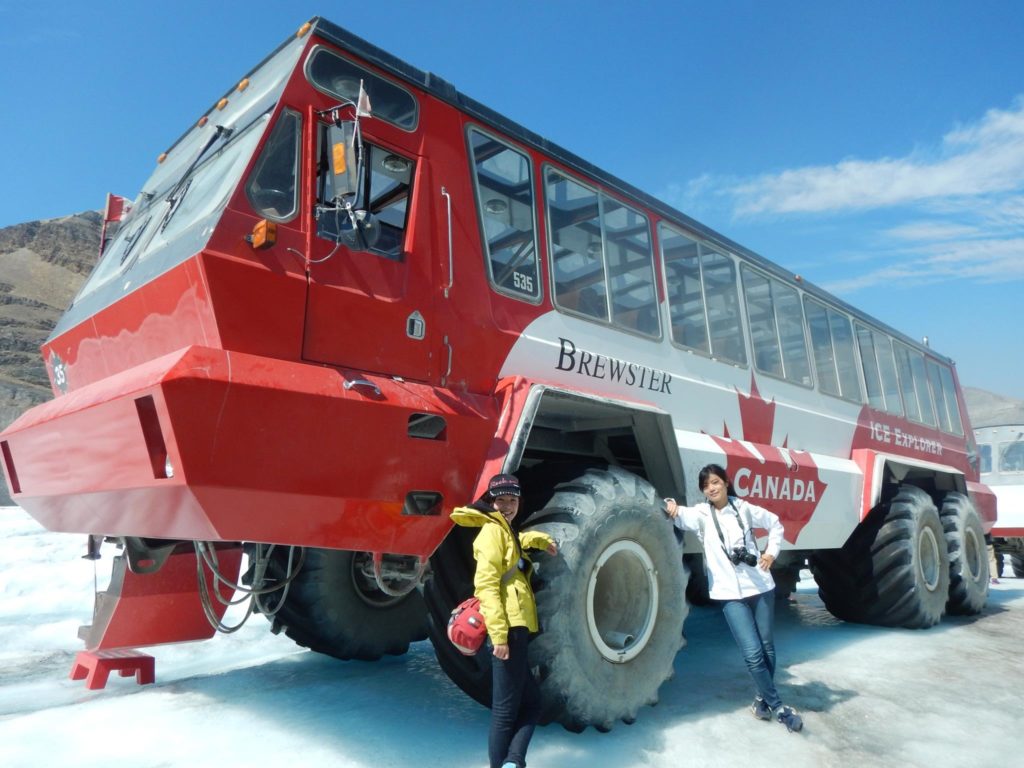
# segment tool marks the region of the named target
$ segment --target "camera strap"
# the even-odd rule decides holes
[[[711,516],[719,536],[720,545],[727,558],[731,560],[731,555],[725,546],[725,541],[723,532],[717,517],[717,511],[712,504],[708,502],[709,508],[711,511]],[[732,502],[731,498],[728,498],[728,504],[733,510],[737,516],[742,535],[742,543],[744,550],[749,551],[747,544],[747,534],[749,530],[742,515]]]

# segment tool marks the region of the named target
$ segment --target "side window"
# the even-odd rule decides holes
[[[491,282],[498,290],[535,300],[541,295],[535,225],[535,203],[530,162],[528,156],[477,130],[469,130],[469,145],[476,184],[477,206]]]
[[[713,356],[730,362],[746,365],[746,350],[740,323],[739,303],[735,265],[731,258],[708,248],[700,243],[702,281],[705,295],[708,325]]]
[[[786,378],[795,383],[808,387],[814,385],[811,378],[805,331],[805,325],[798,291],[777,281],[772,281],[775,310]]]
[[[297,113],[285,110],[281,113],[255,165],[246,188],[247,198],[257,214],[275,221],[284,221],[294,217],[298,210],[298,185],[301,127],[301,118]]]
[[[745,344],[740,324],[738,295],[735,266],[732,259],[662,223],[659,230],[666,280],[673,342],[729,362],[745,365],[747,360]]]
[[[847,317],[810,298],[805,298],[805,311],[810,332],[819,387],[824,392],[856,402],[862,402],[859,374],[854,348],[851,324]]]
[[[923,355],[916,351],[910,351],[910,361],[914,376],[914,383],[921,409],[922,423],[931,426],[936,426],[935,414]]]
[[[881,385],[880,375],[874,349],[874,342],[871,331],[858,324],[854,325],[862,362],[868,402],[871,407],[880,410],[885,410],[885,400]]]
[[[964,435],[963,425],[960,413],[959,402],[956,395],[956,389],[951,368],[944,366],[940,366],[940,373],[943,391],[948,413],[950,427],[950,431],[957,435]]]
[[[798,294],[795,289],[776,280],[765,277],[744,265],[742,269],[744,291],[755,366],[760,370],[805,386],[810,386],[811,382],[804,331],[804,324]]]
[[[992,446],[989,444],[978,444],[979,457],[980,461],[980,472],[983,474],[987,474],[992,472]]]
[[[555,304],[560,308],[650,336],[660,335],[649,228],[646,217],[616,200],[549,169],[546,173],[546,202],[548,211]]]
[[[922,424],[935,427],[936,423],[929,383],[923,354],[900,343],[895,343],[896,357],[901,389],[908,418]]]
[[[903,415],[903,411],[891,341],[889,337],[860,325],[856,323],[855,328],[859,347],[869,402],[872,407],[897,415]]]
[[[873,333],[874,345],[885,398],[885,408],[887,412],[902,416],[904,411],[901,397],[892,341],[889,337],[879,333]]]
[[[602,247],[598,193],[549,169],[546,181],[547,199],[555,302],[558,306],[569,311],[602,320],[608,320],[607,294]]]
[[[825,308],[816,302],[805,300],[805,310],[808,326],[810,331],[816,371],[819,387],[824,393],[839,396],[839,386],[827,316]]]
[[[930,359],[926,361],[927,376],[935,402],[936,414],[939,428],[947,432],[960,435],[963,433],[951,370],[947,367]]]
[[[1017,473],[1024,472],[1024,441],[1019,438],[1011,442],[999,443],[999,471]]]
[[[325,48],[318,48],[310,55],[306,67],[306,77],[316,88],[344,101],[354,104],[358,101],[360,82],[367,95],[373,116],[384,120],[405,130],[415,130],[418,120],[418,105],[413,95],[394,83],[352,62]]]
[[[376,145],[364,143],[364,161],[366,170],[352,205],[353,211],[367,211],[374,219],[366,231],[368,240],[362,249],[396,260],[402,259],[414,168],[414,161]],[[326,154],[328,150],[327,128],[323,125],[320,136],[320,174],[317,202],[326,208],[317,218],[317,235],[338,243],[352,234],[350,215],[342,206],[333,204],[335,197],[332,174],[323,171],[328,167]]]
[[[697,242],[662,224],[659,228],[659,237],[665,272],[672,338],[679,345],[708,354],[710,350],[700,272],[699,251]]]
[[[851,323],[847,317],[829,309],[828,314],[840,384],[841,396],[847,399],[857,402],[862,402],[862,397],[858,367],[854,346]]]
[[[930,388],[930,392],[934,400],[935,408],[935,414],[937,418],[937,424],[939,428],[947,432],[951,431],[942,388],[939,367],[935,362],[929,359],[925,361],[925,367],[927,379]]]
[[[756,369],[778,377],[783,377],[783,367],[772,297],[771,285],[768,279],[750,270],[744,266],[742,272],[748,323],[751,337],[753,359]]]
[[[913,374],[910,359],[910,350],[902,344],[894,343],[894,347],[899,381],[907,417],[915,422],[921,422],[921,412],[914,383]]]
[[[612,321],[616,326],[650,336],[658,336],[660,324],[658,318],[649,225],[645,216],[609,197],[602,195],[602,219],[611,301]]]

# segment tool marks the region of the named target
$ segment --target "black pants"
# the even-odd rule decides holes
[[[505,661],[492,657],[492,676],[493,682],[491,722],[489,736],[489,752],[490,768],[500,768],[505,762],[511,762],[522,768],[526,765],[526,753],[540,714],[540,690],[528,666],[528,653],[529,631],[526,627],[511,627],[508,635],[509,659]]]

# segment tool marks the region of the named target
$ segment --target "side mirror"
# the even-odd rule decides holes
[[[334,201],[340,201],[344,195],[356,196],[359,182],[358,176],[355,122],[344,122],[339,124],[330,125],[328,129],[328,140],[330,145],[329,158],[330,170]]]
[[[381,231],[378,221],[374,215],[364,210],[352,211],[347,220],[342,219],[340,230],[338,234],[339,240],[352,250],[361,251],[370,249],[376,246],[380,238]]]
[[[323,208],[318,208],[318,213],[324,210],[333,211],[338,230],[335,235],[337,244],[344,244],[352,250],[368,250],[374,247],[380,238],[381,230],[375,217],[368,210],[358,210],[354,207],[358,201],[362,175],[368,170],[359,166],[363,156],[363,148],[357,122],[338,122],[328,125],[328,175]]]

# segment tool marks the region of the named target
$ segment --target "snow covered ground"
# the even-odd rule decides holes
[[[18,508],[0,508],[0,589],[0,767],[126,765],[138,768],[250,765],[339,768],[390,767],[479,768],[485,764],[488,711],[462,694],[437,667],[429,642],[416,643],[408,654],[374,663],[338,661],[299,649],[256,615],[241,631],[205,642],[149,649],[156,658],[156,685],[143,686],[113,674],[105,690],[93,692],[68,677],[74,655],[81,647],[76,628],[91,621],[94,565],[83,559],[84,537],[47,533]],[[675,677],[662,687],[660,705],[644,710],[634,726],[618,725],[611,733],[572,734],[555,725],[537,729],[529,757],[532,768],[748,766],[1002,766],[1019,764],[1024,748],[1024,581],[1008,576],[993,589],[986,612],[975,618],[951,618],[929,631],[907,631],[843,624],[826,613],[809,578],[801,582],[795,602],[778,613],[779,685],[785,699],[804,713],[805,732],[791,735],[780,724],[755,721],[746,710],[752,692],[744,666],[718,610],[693,608],[685,628],[689,644],[677,657]],[[109,573],[111,546],[99,564],[101,590]]]

